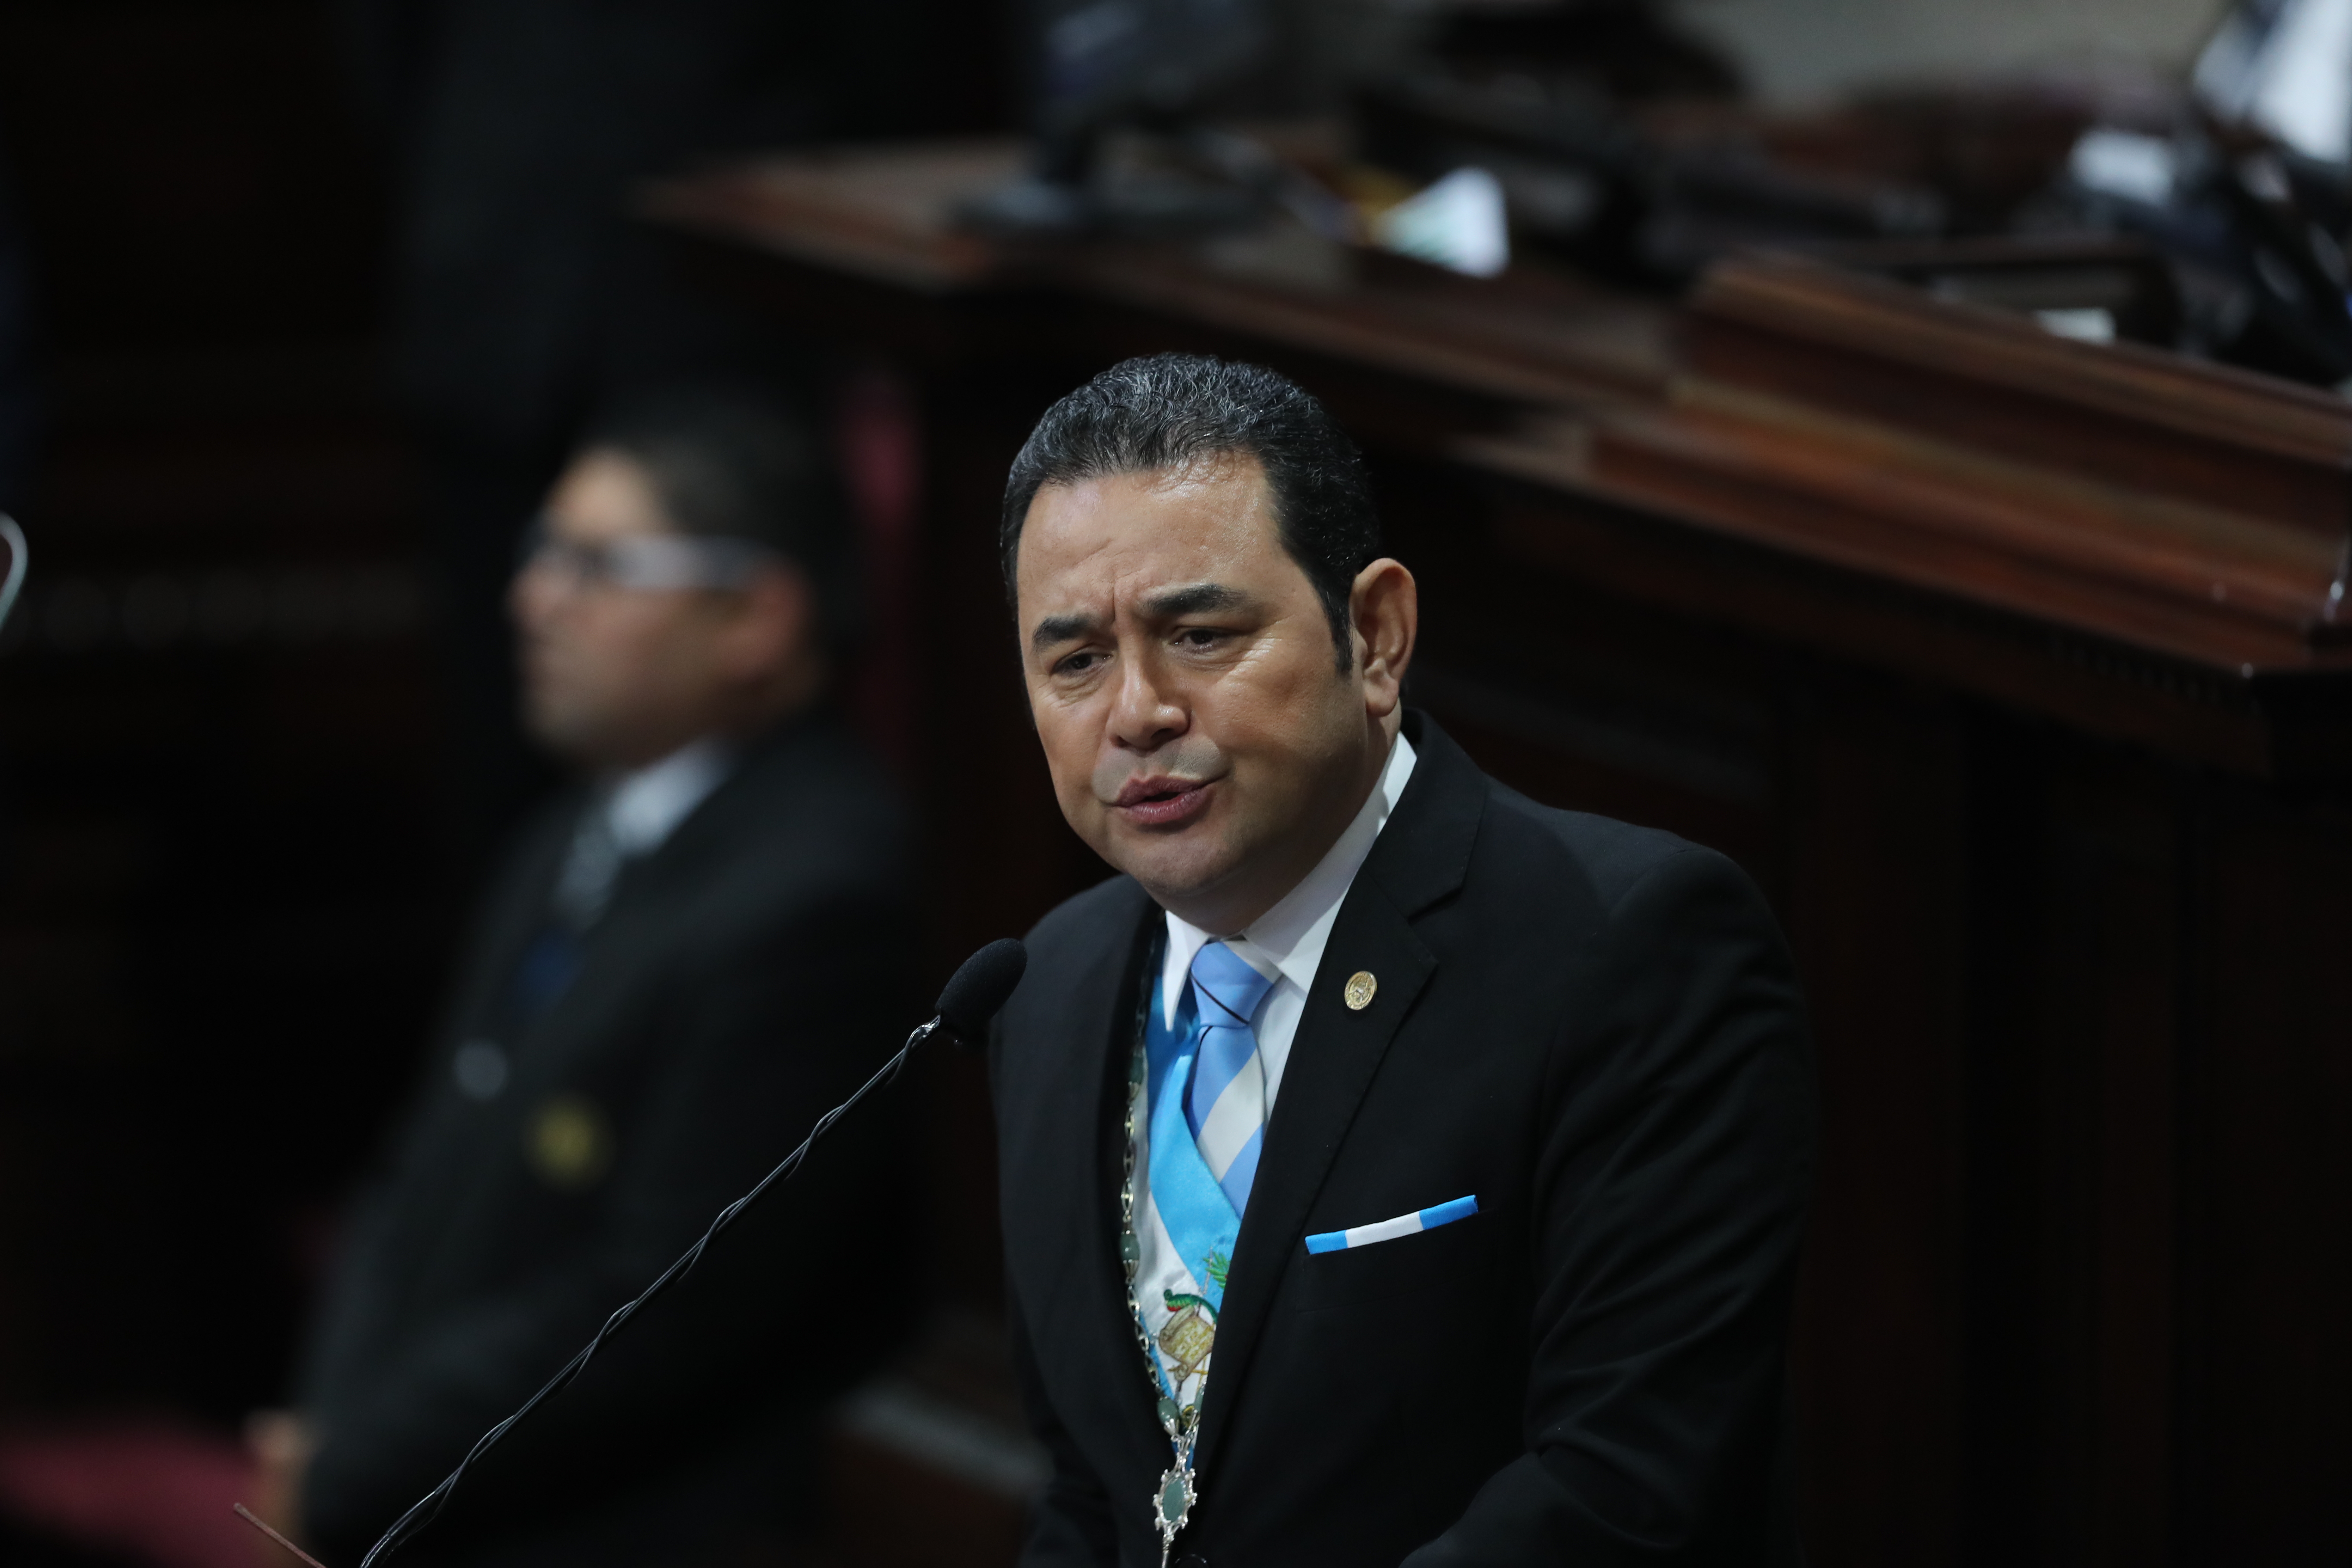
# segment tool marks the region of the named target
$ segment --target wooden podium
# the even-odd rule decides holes
[[[1809,988],[1820,1047],[1826,1142],[1793,1350],[1809,1552],[1820,1563],[2314,1562],[2352,1552],[2352,651],[2340,619],[2352,521],[2352,406],[2332,396],[2137,349],[2063,342],[2032,322],[1802,261],[1759,257],[1719,268],[1680,310],[1531,271],[1483,284],[1280,233],[1182,247],[999,247],[955,228],[952,205],[1014,167],[1007,144],[815,153],[663,185],[645,198],[713,279],[812,333],[893,363],[918,391],[929,466],[915,598],[922,750],[954,777],[928,803],[944,955],[1022,925],[1100,870],[1057,819],[1027,724],[992,551],[996,502],[1010,456],[1046,402],[1120,356],[1177,347],[1266,362],[1323,396],[1367,447],[1397,552],[1423,583],[1425,642],[1412,693],[1498,775],[1544,800],[1667,827],[1738,857],[1777,901]],[[949,1196],[976,1257],[986,1242],[987,1196]],[[984,1139],[977,1086],[950,1122]]]

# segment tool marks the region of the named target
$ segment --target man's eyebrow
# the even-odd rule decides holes
[[[1161,619],[1239,608],[1248,603],[1250,596],[1242,590],[1220,584],[1205,582],[1163,589],[1146,597],[1141,607],[1151,618]]]
[[[1038,622],[1033,631],[1031,641],[1033,651],[1041,651],[1049,647],[1078,637],[1096,628],[1098,624],[1097,617],[1082,613],[1073,613],[1045,617]]]
[[[1198,583],[1163,589],[1144,597],[1141,608],[1152,619],[1167,619],[1241,607],[1251,601],[1244,591],[1217,583]],[[1089,614],[1077,612],[1043,617],[1034,627],[1031,638],[1032,651],[1041,651],[1052,646],[1082,637],[1099,628],[1100,619]]]

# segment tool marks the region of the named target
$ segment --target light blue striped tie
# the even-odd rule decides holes
[[[1220,941],[1204,944],[1190,966],[1201,1033],[1185,1104],[1186,1118],[1204,1163],[1238,1215],[1244,1211],[1262,1149],[1265,1108],[1264,1068],[1251,1019],[1273,984]]]

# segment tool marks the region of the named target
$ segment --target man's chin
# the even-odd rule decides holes
[[[1177,833],[1124,834],[1104,857],[1116,868],[1132,877],[1163,905],[1178,910],[1211,897],[1232,879],[1238,868],[1238,858],[1222,837],[1201,824]]]
[[[604,740],[596,727],[562,710],[530,707],[522,714],[524,731],[538,747],[558,761],[575,766],[599,766],[610,746],[599,742]]]

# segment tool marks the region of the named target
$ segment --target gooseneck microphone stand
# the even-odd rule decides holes
[[[19,525],[6,512],[0,512],[0,541],[5,541],[9,549],[9,563],[5,581],[0,581],[0,628],[4,628],[23,588],[29,563],[28,545]]]
[[[1025,969],[1025,951],[1016,939],[1002,939],[974,952],[955,973],[937,1000],[934,1017],[915,1029],[896,1054],[845,1101],[821,1117],[803,1142],[753,1187],[721,1211],[699,1238],[635,1298],[612,1312],[592,1340],[516,1410],[482,1435],[451,1473],[394,1521],[364,1556],[360,1568],[373,1568],[435,1521],[470,1468],[520,1423],[576,1380],[609,1339],[696,1265],[712,1241],[774,1185],[795,1173],[816,1140],[872,1091],[895,1079],[918,1045],[940,1032],[974,1043],[1017,985]],[[315,1568],[323,1566],[239,1504],[235,1512]]]

